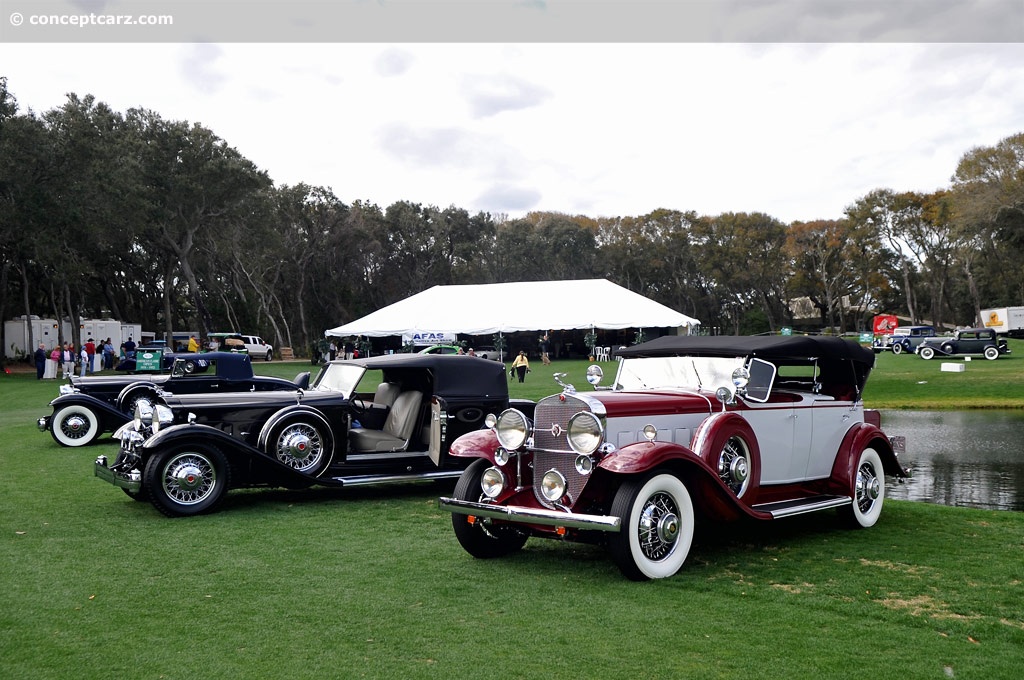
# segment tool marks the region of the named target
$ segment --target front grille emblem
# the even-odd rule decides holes
[[[554,423],[551,428],[550,431],[553,437],[557,438],[560,437],[563,431],[561,427],[558,423]]]

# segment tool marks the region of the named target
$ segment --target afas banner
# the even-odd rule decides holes
[[[873,320],[873,333],[876,335],[891,335],[898,324],[898,318],[894,315],[876,315]]]

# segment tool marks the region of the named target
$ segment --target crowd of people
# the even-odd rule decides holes
[[[73,341],[56,345],[48,351],[45,343],[40,342],[33,354],[38,379],[49,377],[56,378],[58,369],[63,380],[77,374],[82,378],[99,370],[110,370],[114,368],[117,355],[111,338],[98,342],[90,337],[76,350]],[[133,356],[137,344],[130,338],[120,346],[122,356]],[[55,368],[52,375],[48,376],[47,361],[53,361]]]

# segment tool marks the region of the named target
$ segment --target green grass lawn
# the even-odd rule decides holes
[[[439,484],[293,492],[274,490],[233,491],[214,515],[172,520],[92,476],[92,459],[117,450],[108,436],[84,450],[60,448],[33,424],[56,392],[57,383],[17,374],[0,376],[0,673],[5,678],[620,678],[1019,678],[1024,660],[1024,514],[889,501],[878,525],[866,531],[841,530],[830,512],[765,524],[701,526],[691,557],[675,578],[645,583],[626,581],[599,547],[532,539],[521,553],[498,561],[475,561],[460,548],[435,500],[452,486]],[[1003,389],[1020,378],[1020,354],[992,362],[973,360],[965,373],[940,375],[938,362],[882,354],[865,395],[869,406],[984,405],[1020,396]],[[557,390],[550,374],[561,369],[584,391],[586,361],[535,367],[524,385],[512,384],[513,397],[539,398]],[[292,377],[309,363],[257,362],[258,371]],[[909,384],[932,389],[927,400]]]

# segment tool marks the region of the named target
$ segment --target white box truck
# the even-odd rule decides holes
[[[1006,307],[985,309],[981,310],[981,320],[984,327],[994,329],[997,334],[1015,338],[1024,338],[1024,306],[1016,306],[1014,307]]]

